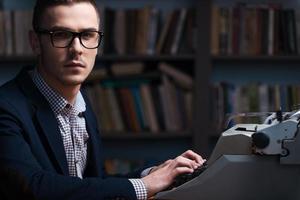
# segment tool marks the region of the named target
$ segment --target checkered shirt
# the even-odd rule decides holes
[[[86,105],[81,93],[79,92],[76,97],[75,104],[73,105],[69,104],[66,99],[65,99],[47,85],[47,84],[36,70],[30,72],[33,81],[37,87],[47,100],[56,117],[59,127],[60,131],[63,141],[70,176],[76,176],[82,178],[83,173],[86,165],[87,149],[87,141],[89,137],[86,128],[85,118],[81,115],[86,109]],[[141,179],[129,179],[133,186],[135,190],[136,194],[138,200],[147,200],[147,191],[145,185]]]
[[[32,74],[32,78],[37,87],[47,100],[56,117],[61,135],[62,137],[70,176],[76,176],[82,178],[83,173],[86,165],[87,149],[87,141],[89,137],[86,129],[86,125],[85,120],[82,114],[86,109],[85,102],[80,92],[78,94],[75,101],[74,105],[69,104],[66,99],[65,99],[47,85],[36,69]]]

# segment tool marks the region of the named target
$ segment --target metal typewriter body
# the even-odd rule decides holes
[[[295,200],[300,199],[300,142],[299,115],[295,114],[285,120],[275,122],[271,124],[238,124],[222,133],[207,163],[208,165],[207,169],[194,179],[174,189],[158,193],[155,198],[157,199],[180,200],[184,199],[189,200],[254,200],[266,199],[279,200]]]

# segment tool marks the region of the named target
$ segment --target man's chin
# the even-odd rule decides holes
[[[81,85],[84,81],[86,79],[82,78],[68,78],[63,81],[65,85],[72,86],[76,86]]]

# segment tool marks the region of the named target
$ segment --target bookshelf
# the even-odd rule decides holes
[[[265,44],[269,51],[263,51],[260,48],[256,53],[244,51],[235,52],[227,46],[227,49],[220,51],[221,47],[216,51],[214,40],[217,35],[212,33],[211,49],[212,53],[209,57],[212,68],[211,84],[217,87],[217,90],[211,89],[212,95],[215,100],[211,104],[221,111],[212,118],[223,116],[225,108],[229,113],[242,112],[276,111],[280,108],[284,111],[290,111],[294,105],[300,104],[298,96],[299,90],[299,77],[300,73],[299,64],[299,2],[294,0],[284,1],[242,1],[243,5],[237,3],[241,1],[220,1],[216,0],[211,2],[214,8],[217,6],[227,10],[229,16],[239,4],[242,8],[243,17],[247,18],[247,12],[254,12],[258,20],[255,22],[255,26],[259,26],[259,13],[263,10],[269,14],[269,21],[265,22],[266,27],[274,27],[266,32],[267,42],[263,43],[259,36],[252,38],[255,44],[260,43],[262,49]],[[230,37],[227,32],[231,27],[233,32],[229,33],[234,37],[234,28],[229,26],[234,26],[234,20],[229,17],[227,29],[223,27],[221,35],[226,38],[230,43]],[[211,134],[216,134],[217,137],[220,132],[220,127],[217,127],[217,122],[213,120],[214,128]],[[289,31],[282,23],[282,19],[287,20],[286,24],[292,24]],[[294,16],[288,19],[282,17],[288,12],[293,13]],[[254,33],[255,27],[249,32],[254,35],[264,35],[264,32]],[[251,108],[249,101],[256,102],[256,109]],[[220,104],[220,100],[216,100],[219,95],[223,98],[222,103],[222,108],[219,108]],[[291,45],[295,50],[291,52],[287,45]],[[281,37],[288,32],[293,33],[286,37]],[[247,91],[251,88],[252,94],[246,95]],[[218,22],[224,24],[224,18]],[[250,122],[256,123],[251,119],[246,119]],[[246,25],[251,23],[243,21]],[[227,44],[223,40],[222,45]],[[225,92],[227,97],[222,96]],[[238,118],[237,122],[241,121]],[[241,35],[244,33],[237,33]],[[240,95],[244,93],[244,96]],[[230,101],[231,103],[225,102]]]

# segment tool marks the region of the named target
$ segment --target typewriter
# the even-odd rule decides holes
[[[182,178],[186,180],[177,180],[177,185],[156,195],[154,199],[183,200],[181,199],[194,200],[250,200],[271,199],[275,200],[290,199],[295,200],[300,199],[300,133],[299,128],[300,112],[295,112],[285,113],[277,112],[267,118],[268,123],[258,124],[238,124],[234,126],[222,133],[212,153],[203,169],[197,174]]]

